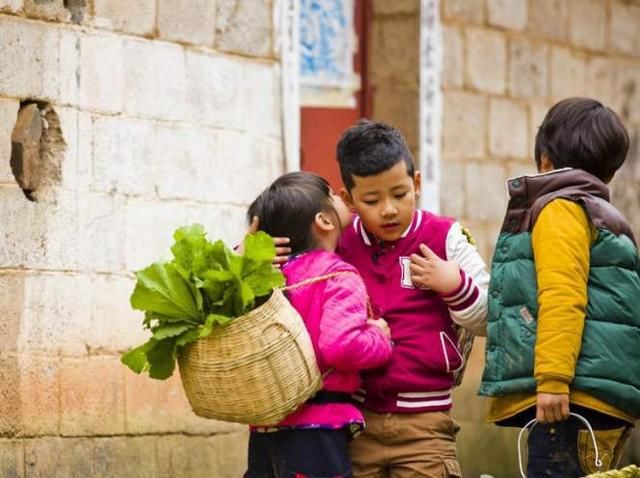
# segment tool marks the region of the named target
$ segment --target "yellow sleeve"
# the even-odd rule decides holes
[[[587,288],[591,245],[597,233],[591,224],[585,211],[580,204],[564,199],[556,199],[544,207],[535,224],[532,233],[532,245],[535,261],[538,286],[538,323],[535,350],[535,366],[534,373],[537,383],[537,391],[548,393],[569,393],[569,386],[573,379],[577,360],[580,350],[587,303]]]

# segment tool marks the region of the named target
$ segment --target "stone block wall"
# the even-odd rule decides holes
[[[244,230],[244,212],[251,198],[284,169],[280,89],[281,61],[275,47],[274,2],[254,0],[141,1],[97,0],[0,0],[0,242],[0,476],[22,477],[79,476],[104,477],[239,477],[245,465],[246,428],[200,419],[191,413],[177,376],[161,383],[133,374],[118,361],[122,352],[146,339],[139,315],[127,303],[134,284],[132,272],[167,254],[174,228],[192,222],[202,223],[213,237],[236,242]],[[20,116],[28,127],[14,128]]]

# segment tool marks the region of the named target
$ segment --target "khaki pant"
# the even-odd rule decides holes
[[[378,414],[364,410],[366,428],[364,433],[351,442],[349,450],[355,478],[438,478],[461,477],[455,440],[459,427],[453,420],[449,412],[435,412],[396,414]]]

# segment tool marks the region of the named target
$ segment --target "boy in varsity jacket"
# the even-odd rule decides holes
[[[415,171],[412,157],[399,130],[382,123],[362,120],[344,132],[337,146],[337,155],[344,187],[341,191],[342,198],[357,214],[352,224],[343,231],[338,251],[342,258],[356,267],[364,280],[376,315],[384,318],[390,326],[394,348],[389,365],[363,374],[363,386],[354,397],[362,406],[366,424],[365,432],[351,443],[350,453],[355,477],[389,476],[395,478],[414,476],[460,477],[455,438],[458,428],[450,416],[454,372],[462,367],[464,359],[457,347],[455,324],[478,334],[485,334],[489,275],[470,235],[456,220],[416,209],[416,198],[420,191],[420,171]]]
[[[596,472],[596,455],[606,470],[615,467],[630,429],[640,415],[640,259],[629,224],[609,202],[608,183],[625,161],[629,147],[628,133],[615,113],[594,99],[570,98],[557,103],[545,116],[536,136],[535,159],[540,174],[513,179],[508,182],[510,201],[493,260],[490,290],[486,365],[479,394],[492,396],[489,420],[501,425],[521,427],[535,418],[539,420],[528,436],[528,477],[573,478]],[[594,430],[599,454],[594,449],[589,431],[581,420],[569,413],[577,413],[589,421]]]

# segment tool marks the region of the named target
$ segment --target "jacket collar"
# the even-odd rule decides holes
[[[380,241],[375,236],[367,231],[364,226],[360,217],[356,216],[353,221],[352,226],[356,234],[367,246],[372,246],[372,244],[376,244]],[[416,209],[410,224],[405,230],[400,237],[401,239],[406,237],[418,230],[423,219],[423,211]]]

